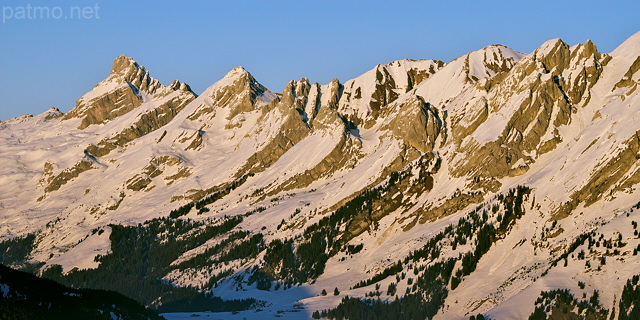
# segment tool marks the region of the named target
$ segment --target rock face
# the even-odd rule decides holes
[[[580,44],[572,49],[559,39],[549,41],[522,60],[498,81],[494,81],[482,100],[485,106],[478,108],[483,114],[476,116],[481,120],[473,122],[469,128],[477,132],[469,136],[460,136],[462,147],[476,150],[472,158],[459,168],[461,176],[473,170],[481,177],[501,177],[507,175],[521,175],[536,158],[554,149],[563,139],[559,133],[559,129],[570,124],[573,113],[590,101],[590,90],[600,78],[604,63],[608,56],[600,54],[591,42]],[[492,131],[498,135],[490,136],[484,133],[497,124],[489,118],[499,118],[504,126],[502,132]]]
[[[405,297],[397,308],[416,300],[420,317],[464,318],[483,312],[494,318],[527,318],[534,310],[539,292],[566,288],[575,293],[599,290],[601,305],[593,307],[612,317],[623,311],[616,306],[628,279],[637,273],[639,239],[636,235],[637,188],[640,181],[640,34],[634,35],[609,54],[600,52],[592,41],[571,46],[559,39],[549,40],[528,55],[500,45],[488,46],[446,63],[438,60],[402,60],[376,66],[356,79],[319,84],[305,78],[287,83],[279,94],[264,87],[244,68],[236,67],[197,97],[187,85],[176,80],[166,87],[150,76],[148,71],[128,56],[115,59],[109,76],[77,101],[76,107],[64,115],[56,108],[35,116],[27,115],[1,123],[0,214],[0,252],[24,239],[34,240],[24,255],[1,262],[19,267],[32,263],[43,271],[58,263],[67,274],[57,276],[70,284],[102,272],[116,278],[128,276],[116,257],[132,255],[118,250],[130,247],[161,258],[135,282],[159,295],[139,300],[153,305],[172,300],[173,287],[201,288],[221,297],[236,298],[238,290],[269,303],[281,300],[280,291],[300,284],[308,294],[295,297],[310,310],[335,309],[344,313],[363,303],[359,300],[334,300],[318,295],[323,289],[338,287],[339,295],[362,298],[380,295]],[[96,282],[97,287],[126,291],[112,283]],[[111,230],[111,236],[101,236],[99,230]]]
[[[93,90],[81,97],[76,103],[76,107],[64,115],[63,119],[81,118],[82,120],[78,129],[84,129],[93,124],[102,124],[126,114],[138,107],[144,102],[151,100],[158,100],[176,92],[181,93],[179,108],[184,106],[195,97],[188,85],[175,81],[169,86],[162,86],[157,79],[151,78],[147,70],[129,57],[122,55],[114,60],[109,77],[95,86]]]

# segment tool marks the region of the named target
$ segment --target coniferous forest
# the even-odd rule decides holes
[[[111,291],[88,289],[74,289],[59,284],[51,280],[39,278],[28,273],[22,272],[0,265],[0,320],[76,319],[114,319],[114,318],[135,320],[150,319],[164,319],[155,312],[146,308],[138,302],[119,293]]]

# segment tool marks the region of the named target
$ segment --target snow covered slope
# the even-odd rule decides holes
[[[559,39],[550,40],[528,55],[500,45],[491,45],[447,63],[433,60],[402,60],[380,65],[345,84],[336,79],[324,85],[302,80],[289,82],[279,94],[266,89],[246,70],[238,66],[197,97],[185,83],[161,84],[131,58],[118,56],[108,77],[78,100],[76,107],[65,115],[53,108],[37,116],[23,116],[0,123],[0,222],[3,251],[26,242],[25,254],[5,254],[2,262],[45,272],[61,267],[56,279],[71,284],[127,291],[111,283],[90,280],[107,273],[115,278],[132,276],[114,258],[140,254],[163,258],[142,260],[140,283],[153,279],[156,290],[137,299],[156,308],[182,299],[176,288],[210,293],[225,299],[256,299],[262,301],[236,317],[263,317],[269,313],[304,319],[318,309],[316,316],[370,317],[372,310],[399,310],[407,318],[463,319],[481,312],[494,318],[526,318],[536,310],[536,300],[544,290],[569,289],[576,299],[574,313],[600,312],[616,316],[627,310],[620,306],[627,280],[640,273],[638,222],[640,170],[640,33],[636,33],[610,54],[600,53],[592,42],[570,46]],[[590,295],[598,289],[600,303],[592,303],[593,311],[577,308],[583,293]]]

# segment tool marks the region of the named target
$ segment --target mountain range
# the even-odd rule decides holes
[[[640,31],[609,53],[601,53],[591,41],[571,46],[559,39],[549,40],[528,55],[501,45],[491,45],[446,63],[438,60],[401,60],[378,65],[355,79],[320,84],[304,79],[289,82],[280,93],[270,91],[241,66],[233,69],[199,95],[179,80],[165,86],[129,56],[115,58],[109,76],[76,101],[76,106],[65,114],[54,107],[37,116],[25,115],[0,123],[0,262],[75,287],[115,290],[161,312],[221,311],[229,317],[341,318],[480,319],[541,319],[567,316],[628,319],[638,314],[640,263],[638,225],[640,168]]]

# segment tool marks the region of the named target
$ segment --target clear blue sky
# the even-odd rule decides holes
[[[71,109],[78,98],[107,76],[114,58],[121,54],[129,55],[150,71],[152,76],[167,84],[176,79],[188,83],[198,94],[235,66],[242,65],[272,91],[280,92],[287,81],[307,77],[313,82],[327,83],[334,77],[346,82],[379,64],[405,58],[450,60],[469,52],[497,42],[526,53],[531,52],[546,40],[559,37],[571,45],[592,39],[602,52],[609,52],[640,28],[640,0],[591,1],[563,0],[550,1],[534,0],[495,1],[487,0],[415,1],[363,1],[347,0],[307,1],[247,0],[229,1],[127,1],[105,0],[79,1],[70,0],[26,1],[0,0],[2,15],[0,26],[0,121],[26,113],[38,114],[54,105],[65,112]],[[49,18],[44,17],[45,12],[27,12],[27,5],[49,8]],[[84,8],[85,19],[80,19],[78,11],[71,7]]]

